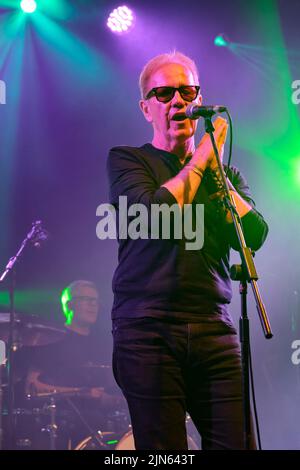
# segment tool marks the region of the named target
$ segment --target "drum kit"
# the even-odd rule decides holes
[[[7,362],[1,366],[0,393],[0,436],[2,444],[0,448],[10,448],[22,450],[46,449],[50,450],[63,449],[78,450],[82,448],[105,450],[114,448],[121,438],[129,430],[129,419],[124,400],[119,395],[106,393],[105,389],[98,386],[94,388],[73,386],[63,387],[49,380],[49,390],[41,391],[30,389],[30,394],[26,388],[22,369],[19,364],[15,369],[12,387],[12,392],[15,397],[13,410],[9,409]],[[58,342],[64,338],[66,330],[37,316],[24,314],[16,314],[15,318],[13,350],[21,357],[24,345],[28,350]],[[98,383],[102,378],[105,384],[111,371],[111,366],[90,362],[83,365],[86,377],[98,376]],[[10,315],[6,313],[0,313],[0,341],[7,344],[10,332]],[[9,425],[9,417],[10,413],[13,430],[13,441],[7,444],[6,439],[6,434],[10,434]],[[42,379],[47,385],[47,373],[44,372]]]
[[[66,330],[52,323],[42,320],[40,316],[15,313],[14,306],[14,298],[16,265],[28,245],[38,247],[50,236],[43,227],[41,221],[35,221],[22,243],[15,256],[10,258],[4,271],[0,276],[0,283],[10,277],[10,313],[0,313],[0,449],[35,450],[135,450],[133,434],[131,428],[127,407],[123,398],[113,393],[107,393],[104,387],[99,387],[99,382],[105,385],[108,371],[112,377],[110,366],[91,362],[79,366],[82,377],[88,377],[88,387],[68,383],[68,387],[59,383],[61,379],[53,380],[53,375],[38,371],[37,380],[46,387],[42,390],[34,386],[28,389],[24,375],[16,365],[16,356],[22,357],[24,347],[33,351],[37,348],[57,343],[64,338]],[[189,431],[189,418],[187,424],[189,449],[194,450],[198,449]],[[98,377],[96,387],[91,386],[91,377]],[[68,370],[64,369],[62,374],[68,378]]]
[[[121,450],[135,450],[133,434],[131,428],[127,407],[124,399],[119,395],[106,393],[105,387],[92,389],[88,387],[69,386],[64,388],[54,381],[47,378],[47,372],[41,375],[42,382],[49,385],[48,390],[38,391],[33,388],[29,391],[22,382],[24,378],[18,366],[13,381],[13,394],[19,398],[21,389],[21,400],[15,400],[13,409],[9,410],[8,383],[4,369],[2,373],[2,384],[0,378],[0,437],[3,442],[2,448],[21,450]],[[34,315],[16,314],[14,338],[14,350],[20,352],[24,346],[30,349],[55,343],[63,339],[66,333],[64,329],[52,323],[47,322]],[[103,379],[103,384],[107,384],[107,376],[112,373],[110,366],[91,362],[83,365],[86,377],[97,376],[99,380]],[[0,313],[0,341],[7,343],[9,336],[9,314]],[[186,421],[188,433],[188,449],[193,450],[199,449],[191,424],[189,416]],[[12,441],[6,448],[6,431],[9,421],[9,414],[13,414],[11,420],[13,424]]]

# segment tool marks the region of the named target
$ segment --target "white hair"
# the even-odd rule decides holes
[[[72,297],[74,297],[73,296],[78,289],[78,288],[83,287],[89,287],[97,291],[97,289],[96,285],[92,281],[84,280],[76,280],[67,286],[67,290],[68,288]]]
[[[174,50],[173,52],[161,54],[156,56],[147,62],[142,71],[139,78],[139,85],[142,99],[145,99],[147,93],[149,92],[148,87],[148,82],[151,76],[161,67],[166,64],[178,64],[182,65],[186,67],[192,72],[196,84],[199,80],[199,76],[197,67],[195,63],[192,59],[180,52]]]

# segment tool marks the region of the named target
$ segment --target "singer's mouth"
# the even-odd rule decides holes
[[[185,114],[186,113],[178,113],[174,115],[173,114],[172,120],[178,121],[182,121],[188,118],[187,117]]]

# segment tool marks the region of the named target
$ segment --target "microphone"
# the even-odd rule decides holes
[[[214,114],[219,113],[226,111],[227,108],[223,106],[213,105],[201,106],[194,103],[191,103],[191,104],[187,106],[185,114],[190,119],[197,119],[200,117],[204,117],[204,118],[213,116]]]
[[[28,239],[32,242],[35,247],[39,248],[43,242],[47,241],[50,235],[48,231],[42,226],[42,222],[39,220],[35,222],[34,222],[32,226],[32,229],[29,235],[28,234]]]

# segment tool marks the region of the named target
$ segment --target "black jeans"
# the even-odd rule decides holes
[[[202,449],[244,449],[243,435],[242,394],[240,348],[236,333],[233,327],[219,320],[196,323],[174,323],[146,317],[134,319],[116,319],[113,324],[114,351],[113,356],[113,366],[115,379],[122,390],[127,401],[131,418],[136,449],[183,450],[187,450],[187,439],[185,426],[186,412],[189,413],[202,439]],[[255,448],[254,438],[251,448]]]

